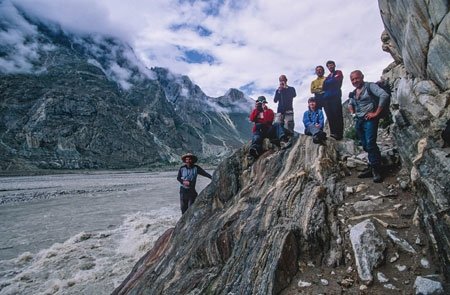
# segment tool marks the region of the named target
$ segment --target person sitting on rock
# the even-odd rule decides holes
[[[381,163],[381,154],[376,142],[379,119],[379,115],[388,102],[389,95],[380,87],[375,83],[364,82],[364,74],[359,70],[355,70],[350,75],[351,83],[356,89],[350,93],[350,100],[348,108],[355,121],[355,127],[357,135],[360,140],[364,150],[368,153],[368,158],[370,167],[358,175],[359,178],[373,177],[373,182],[378,183],[383,181],[380,173]]]
[[[197,175],[201,175],[210,179],[213,177],[199,166],[194,164],[199,160],[196,156],[191,153],[187,153],[182,156],[181,159],[186,164],[179,168],[177,179],[180,184],[180,203],[182,214],[194,203],[198,194],[195,188],[197,177]]]
[[[288,139],[284,132],[283,126],[279,123],[273,123],[274,117],[274,112],[267,105],[267,99],[263,96],[259,96],[255,104],[255,107],[252,111],[249,118],[251,122],[255,123],[252,130],[253,135],[251,144],[249,152],[253,158],[257,158],[261,154],[263,149],[262,145],[264,138],[274,139],[279,140],[282,145],[286,143]]]
[[[323,111],[317,108],[317,101],[315,97],[308,98],[308,110],[304,112],[303,118],[303,122],[305,127],[305,134],[313,136],[313,143],[323,143],[326,139],[326,134],[323,130],[324,126],[324,118]]]

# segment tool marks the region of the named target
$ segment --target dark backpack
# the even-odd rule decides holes
[[[379,97],[373,94],[370,88],[370,84],[375,84],[379,87],[383,89],[388,95],[387,101],[380,114],[379,113],[379,118],[382,119],[386,119],[391,117],[390,109],[391,99],[391,95],[392,91],[388,81],[382,80],[379,81],[374,83],[369,83],[368,92],[371,97],[375,100],[375,104],[377,108],[378,107],[379,101]]]

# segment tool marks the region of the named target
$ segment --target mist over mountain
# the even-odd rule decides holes
[[[247,119],[253,101],[239,91],[231,88],[223,97],[213,98],[208,96],[186,76],[176,75],[163,68],[146,68],[136,56],[130,46],[118,39],[97,34],[81,35],[65,31],[58,25],[27,15],[8,1],[2,1],[0,7],[0,170],[47,169],[156,167],[180,162],[179,156],[188,151],[196,153],[203,160],[213,163],[228,155],[250,138],[250,124]]]

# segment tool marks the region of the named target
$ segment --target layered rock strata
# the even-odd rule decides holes
[[[337,154],[331,142],[331,148],[313,144],[310,137],[302,136],[287,150],[270,150],[250,166],[246,159],[247,149],[243,148],[222,163],[215,172],[212,182],[200,195],[194,205],[179,221],[170,238],[164,237],[158,247],[166,250],[156,258],[152,253],[142,259],[127,279],[114,293],[120,294],[276,294],[289,285],[298,270],[298,260],[309,260],[333,266],[343,263],[343,248],[337,241],[343,239],[336,215],[337,206],[343,199],[343,186],[336,182],[338,177]]]
[[[378,0],[381,14],[386,30],[383,34],[383,49],[391,53],[395,61],[385,70],[383,77],[389,80],[394,90],[392,97],[394,120],[392,133],[397,143],[405,166],[409,169],[419,203],[422,222],[427,230],[435,252],[441,254],[444,272],[450,280],[450,159],[444,156],[449,153],[442,148],[443,143],[440,136],[450,115],[450,65],[449,61],[450,51],[450,23],[449,2],[445,0],[428,1],[422,0],[413,1],[405,0],[392,1]]]

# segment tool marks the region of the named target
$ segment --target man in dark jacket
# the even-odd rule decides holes
[[[327,61],[326,65],[330,72],[330,73],[324,81],[323,86],[323,103],[325,112],[329,123],[330,131],[330,136],[340,141],[343,137],[343,127],[342,98],[341,100],[342,94],[341,88],[343,80],[343,74],[340,70],[336,70],[335,67],[336,67],[335,62],[330,60],[331,61]]]
[[[292,135],[294,132],[294,121],[293,102],[293,98],[296,97],[296,93],[295,88],[287,85],[287,78],[284,74],[279,77],[279,86],[275,93],[274,98],[274,102],[278,104],[277,112],[277,116],[279,116],[279,121],[285,129],[286,128]]]
[[[386,92],[375,83],[364,82],[364,76],[362,72],[358,70],[354,70],[350,76],[351,82],[355,89],[350,95],[349,110],[355,121],[355,127],[357,135],[360,140],[364,149],[368,154],[368,158],[370,166],[367,170],[358,175],[358,178],[373,177],[373,181],[377,183],[382,182],[382,178],[380,174],[381,160],[381,154],[376,142],[379,119],[380,114],[384,108],[388,107],[387,104],[389,96]]]
[[[197,177],[197,175],[201,175],[210,179],[213,177],[199,166],[194,164],[198,161],[196,156],[190,153],[187,153],[181,157],[182,161],[186,164],[179,168],[177,179],[180,184],[180,202],[182,214],[194,203],[196,198],[198,194],[195,188]]]

